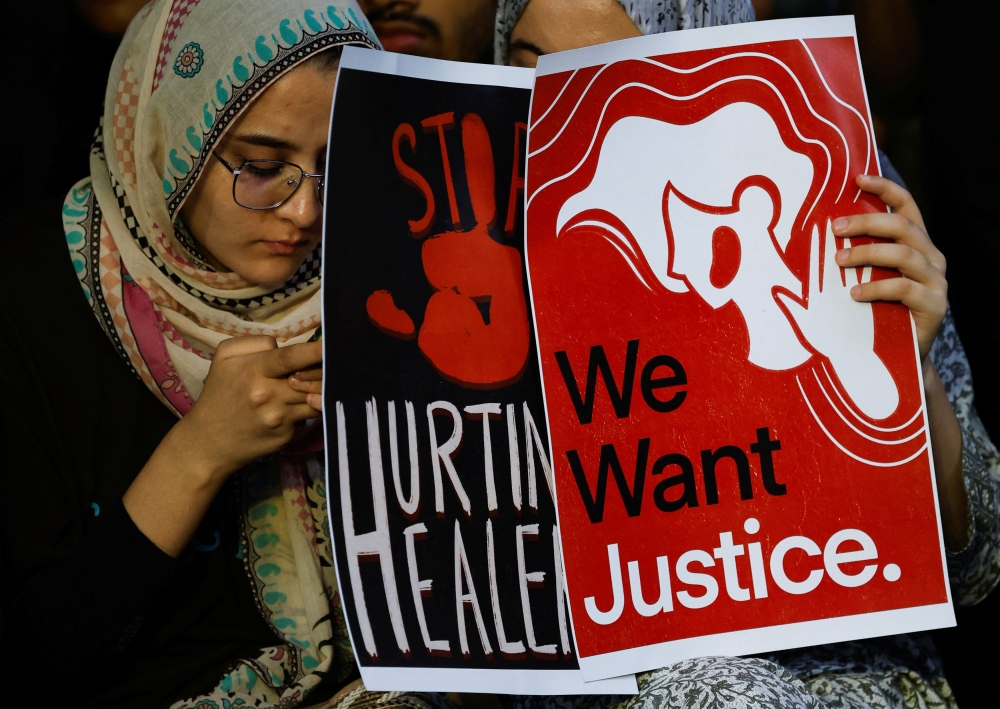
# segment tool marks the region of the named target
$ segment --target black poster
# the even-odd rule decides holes
[[[635,690],[633,677],[584,685],[579,673],[563,586],[547,433],[524,264],[523,199],[526,129],[533,76],[528,70],[435,61],[349,48],[342,59],[331,128],[324,245],[325,414],[329,507],[341,596],[361,674],[368,689],[534,693],[627,693]]]

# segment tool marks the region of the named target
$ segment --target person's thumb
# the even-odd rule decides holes
[[[247,335],[228,339],[220,342],[212,361],[219,362],[232,358],[277,349],[278,345],[274,337],[263,335]]]

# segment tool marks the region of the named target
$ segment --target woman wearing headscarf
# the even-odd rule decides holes
[[[934,454],[938,494],[953,597],[961,605],[979,603],[1000,582],[1000,455],[985,431],[975,410],[969,366],[947,305],[944,260],[927,235],[920,212],[884,154],[879,159],[887,178],[860,176],[857,186],[880,197],[896,214],[860,215],[836,220],[832,225],[837,236],[876,235],[897,242],[843,250],[836,256],[841,267],[875,265],[898,269],[903,277],[879,281],[878,291],[851,293],[856,300],[900,300],[910,309],[917,329]],[[712,706],[805,708],[896,709],[915,707],[955,707],[955,701],[930,637],[924,633],[814,647],[748,658],[712,657],[679,663],[639,676],[639,694],[615,708]],[[500,0],[496,25],[495,62],[534,67],[540,55],[643,35],[690,28],[751,21],[755,18],[748,0]],[[517,698],[514,709],[578,708],[609,705],[609,700],[594,698]]]
[[[14,213],[4,224],[0,278],[9,292],[0,319],[0,445],[4,508],[2,526],[4,647],[14,692],[24,692],[23,706],[161,707],[211,709],[291,707],[329,697],[357,675],[333,573],[323,474],[322,439],[312,422],[318,415],[321,375],[319,246],[329,117],[339,53],[344,45],[378,48],[373,31],[353,0],[154,0],[132,21],[111,70],[103,118],[91,153],[91,176],[74,186],[63,203]],[[380,702],[357,685],[340,704]]]

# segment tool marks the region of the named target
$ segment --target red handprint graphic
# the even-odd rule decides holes
[[[421,352],[443,378],[466,387],[486,390],[509,385],[521,377],[528,362],[530,334],[522,276],[522,258],[517,248],[496,242],[490,235],[497,218],[492,145],[482,117],[470,112],[460,121],[467,184],[476,224],[472,229],[462,232],[444,139],[444,128],[450,124],[451,113],[423,121],[425,128],[436,128],[441,143],[454,231],[433,235],[423,243],[421,255],[425,276],[435,291],[428,302],[417,339]],[[417,333],[411,316],[396,306],[389,291],[381,290],[370,294],[366,305],[369,318],[381,332],[403,339],[412,339]],[[405,180],[428,196],[431,192],[422,175],[404,165],[398,156],[399,139],[405,138],[413,148],[416,135],[406,123],[395,132],[394,147],[398,170]],[[433,222],[433,196],[429,197],[427,213],[419,220],[410,223],[411,230],[418,238]],[[479,308],[486,304],[488,317]]]

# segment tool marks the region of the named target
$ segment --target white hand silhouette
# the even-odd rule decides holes
[[[804,306],[785,294],[778,291],[775,296],[813,349],[828,358],[847,394],[864,415],[876,420],[885,419],[895,411],[899,402],[898,390],[887,368],[874,351],[874,319],[871,303],[853,301],[850,295],[851,283],[843,284],[840,267],[835,262],[836,247],[834,237],[828,223],[822,266],[820,262],[820,239],[818,231],[814,228],[810,250],[808,303]],[[862,282],[871,281],[871,267],[863,270]],[[845,247],[850,247],[849,241],[845,239]]]

